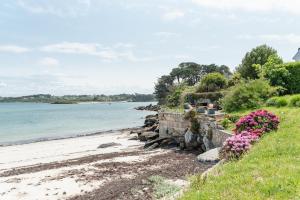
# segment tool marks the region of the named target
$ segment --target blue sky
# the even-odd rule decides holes
[[[70,94],[102,94],[131,93],[135,92],[144,93],[153,92],[153,87],[157,78],[169,72],[171,68],[176,67],[180,62],[191,61],[203,64],[225,64],[234,69],[240,62],[245,53],[255,46],[265,43],[277,49],[279,54],[286,61],[290,61],[300,45],[300,2],[295,0],[165,0],[38,0],[2,0],[0,4],[0,96],[14,96],[41,93],[49,93],[57,95]]]

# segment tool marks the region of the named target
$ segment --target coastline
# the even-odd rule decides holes
[[[129,129],[124,130],[108,132],[108,134],[102,133],[85,136],[31,143],[20,145],[15,145],[0,147],[0,154],[6,156],[1,158],[0,165],[0,199],[20,199],[24,200],[39,199],[71,199],[75,200],[84,199],[153,199],[153,185],[147,179],[152,176],[161,176],[166,177],[168,181],[183,184],[187,184],[187,175],[196,173],[200,173],[211,167],[213,164],[205,163],[198,163],[196,160],[196,155],[191,152],[183,152],[176,149],[157,149],[150,151],[145,151],[143,147],[144,143],[137,140],[133,140]],[[99,146],[111,143],[115,144],[100,148]]]

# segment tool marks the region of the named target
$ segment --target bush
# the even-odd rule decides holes
[[[268,132],[272,130],[277,130],[279,122],[279,118],[275,115],[265,110],[258,110],[256,111],[251,113],[241,118],[240,119],[236,124],[236,129],[234,130],[235,134],[239,134],[243,132],[243,131],[247,131],[257,135],[257,136],[261,136],[263,133]]]
[[[181,101],[181,97],[183,92],[185,88],[185,86],[183,85],[178,85],[180,86],[175,87],[172,91],[167,97],[167,106],[170,107],[175,107],[179,106],[182,102]]]
[[[283,107],[288,105],[288,102],[285,98],[281,97],[273,97],[269,99],[268,99],[266,103],[267,107],[268,106]]]
[[[220,157],[227,160],[232,159],[237,159],[250,149],[252,144],[256,141],[258,140],[258,136],[254,134],[250,133],[252,132],[243,131],[243,132],[237,135],[235,135],[229,138],[225,141],[223,146],[220,152]]]
[[[227,112],[232,112],[241,110],[246,109],[251,109],[260,107],[265,101],[267,99],[273,95],[276,94],[276,88],[272,87],[267,81],[260,79],[256,79],[258,80],[243,81],[239,84],[232,87],[228,89],[227,93],[221,101],[221,105],[223,109]]]
[[[293,62],[289,63],[286,63],[281,66],[285,68],[288,70],[288,71],[290,75],[287,82],[286,86],[287,90],[287,93],[292,94],[300,93],[300,62]]]
[[[296,107],[300,107],[300,96],[295,96],[291,98],[290,102],[290,106]]]
[[[217,73],[210,73],[205,76],[202,78],[199,86],[197,90],[197,92],[213,92],[218,91],[227,87],[227,80],[224,75],[221,74],[216,72]]]

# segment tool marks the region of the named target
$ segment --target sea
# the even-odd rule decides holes
[[[139,111],[134,109],[135,107],[149,105],[150,103],[157,104],[154,102],[120,102],[104,103],[99,103],[60,104],[34,103],[0,103],[0,146],[29,143],[39,141],[56,139],[82,136],[101,132],[102,133],[109,134],[109,130],[116,130],[135,127],[142,126],[146,115],[152,114],[155,112],[147,111]]]

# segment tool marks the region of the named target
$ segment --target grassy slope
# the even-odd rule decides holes
[[[244,156],[241,160],[230,162],[222,166],[217,170],[218,176],[210,176],[204,184],[200,179],[196,177],[192,184],[192,188],[186,192],[182,200],[211,199],[229,199],[227,200],[239,199],[243,200],[248,199],[300,199],[300,108],[292,108],[286,107],[284,108],[264,108],[280,116],[281,123],[278,131],[266,134],[252,149],[249,153]]]

